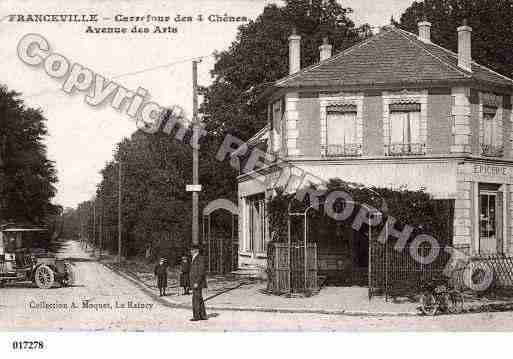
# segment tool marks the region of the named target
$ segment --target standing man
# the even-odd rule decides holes
[[[202,290],[207,287],[206,280],[206,273],[204,259],[200,253],[198,244],[191,247],[191,256],[192,256],[190,268],[190,284],[192,288],[192,295],[193,317],[190,321],[206,320],[208,319],[206,313],[204,302],[202,294]]]
[[[157,280],[157,285],[159,289],[160,293],[160,296],[165,296],[166,294],[167,280],[167,264],[164,257],[163,256],[160,260],[159,264],[157,264],[154,270],[155,275]]]

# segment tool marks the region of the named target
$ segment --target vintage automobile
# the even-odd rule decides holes
[[[45,289],[51,288],[56,283],[65,286],[69,286],[73,285],[75,277],[72,265],[64,260],[56,258],[56,256],[38,248],[38,244],[42,242],[46,229],[29,226],[11,225],[6,225],[0,226],[0,287],[9,282],[32,282],[40,288]]]

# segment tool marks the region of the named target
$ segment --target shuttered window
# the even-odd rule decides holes
[[[493,145],[493,146],[498,144],[497,137],[498,132],[497,115],[497,108],[493,107],[485,106],[483,108],[483,143],[486,145]]]
[[[328,112],[327,117],[327,145],[341,145],[357,143],[356,142],[357,135],[356,130],[356,112],[351,112],[348,111],[344,112]]]
[[[420,104],[394,104],[390,106],[390,142],[393,144],[405,144],[420,143]]]

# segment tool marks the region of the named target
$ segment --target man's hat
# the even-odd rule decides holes
[[[192,244],[190,248],[192,250],[199,250],[200,248],[201,247],[197,244]]]

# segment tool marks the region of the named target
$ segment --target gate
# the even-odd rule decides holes
[[[211,202],[203,209],[203,243],[206,244],[208,252],[208,269],[209,273],[223,274],[231,272],[237,269],[238,265],[238,227],[237,223],[238,217],[238,207],[230,201],[225,199],[219,199]],[[229,211],[231,218],[231,227],[229,235],[212,232],[212,214],[219,210]]]
[[[305,248],[303,243],[293,242],[290,246],[286,243],[281,243],[275,242],[269,243],[267,261],[268,283],[268,290],[274,294],[293,293],[308,291],[314,291],[319,290],[317,272],[317,248],[315,243],[307,243],[307,253],[306,276],[305,275],[305,265],[304,260]]]
[[[220,274],[228,273],[237,269],[237,258],[238,252],[237,237],[234,238],[217,235],[211,235],[208,242],[209,260],[209,272]]]

